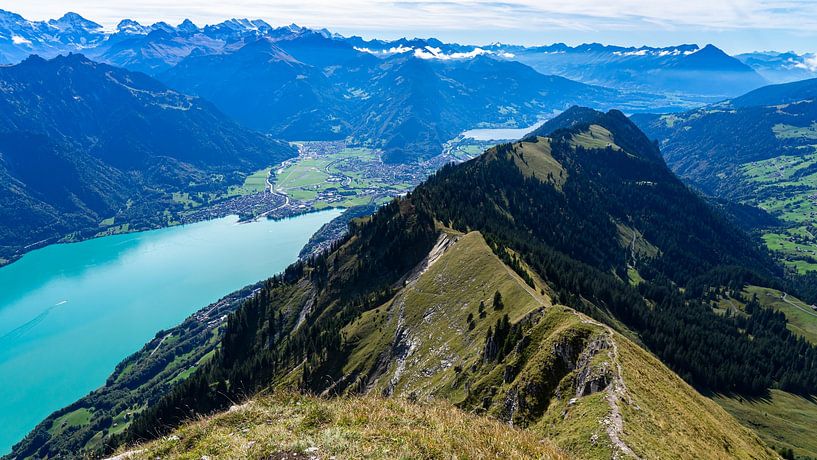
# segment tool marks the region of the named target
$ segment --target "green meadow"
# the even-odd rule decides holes
[[[762,236],[768,248],[776,253],[785,265],[800,273],[817,269],[817,188],[817,144],[797,149],[811,151],[802,155],[785,155],[765,160],[748,163],[742,167],[742,175],[753,189],[751,195],[746,201],[763,209],[781,220],[785,226],[766,231]],[[809,136],[815,130],[815,126],[801,128],[777,125],[774,131],[780,139]]]
[[[336,152],[316,154],[316,153],[303,154],[296,159],[290,160],[274,171],[272,181],[276,192],[287,194],[292,199],[307,202],[315,209],[321,209],[329,207],[350,207],[388,200],[392,196],[410,190],[412,184],[393,173],[399,167],[382,163],[376,151],[366,148],[345,148]]]

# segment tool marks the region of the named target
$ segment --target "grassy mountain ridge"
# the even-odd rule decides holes
[[[345,341],[353,350],[343,373],[347,379],[327,388],[330,393],[343,386],[350,399],[334,397],[332,405],[359,405],[358,393],[390,395],[397,401],[450,401],[470,413],[488,413],[510,425],[528,428],[519,433],[551,441],[574,458],[605,458],[634,455],[644,458],[775,458],[758,439],[711,402],[705,399],[643,350],[601,324],[566,307],[552,304],[537,280],[532,287],[494,254],[477,231],[464,235],[446,232],[390,302],[364,314],[342,331]],[[224,434],[199,436],[207,426],[186,426],[176,435],[147,447],[132,447],[137,459],[163,453],[191,451],[218,457],[235,455],[248,444],[227,434],[232,424],[224,426]],[[242,435],[265,444],[261,451],[250,449],[246,455],[289,450],[302,451],[314,445],[323,453],[358,457],[357,449],[332,436],[310,441],[301,434],[299,445],[273,435]],[[525,328],[525,336],[500,364],[481,354],[487,329],[507,314],[513,327]],[[271,405],[277,411],[309,412],[278,396]],[[404,455],[408,458],[423,457],[429,448],[422,442],[410,446]],[[464,445],[450,445],[438,455],[471,453]],[[441,430],[440,437],[445,441],[457,431],[457,422]],[[322,425],[350,427],[336,416],[328,416]],[[490,304],[494,288],[501,294],[503,309]],[[507,445],[489,437],[481,442],[498,449]],[[519,458],[540,458],[534,451],[518,451]],[[438,429],[424,424],[417,431],[427,433]],[[278,384],[284,389],[294,382],[286,377]],[[486,316],[478,314],[478,302],[485,303]],[[264,425],[243,422],[253,432]],[[381,434],[393,440],[392,428],[385,428]],[[466,319],[468,311],[474,315],[472,328]],[[422,406],[406,408],[408,412],[423,411]],[[288,419],[298,427],[298,415]],[[215,420],[236,416],[225,414]]]
[[[641,457],[688,457],[719,454],[706,450],[712,430],[730,433],[729,444],[733,451],[722,456],[765,455],[760,443],[648,354],[611,329],[566,307],[553,304],[540,279],[530,284],[497,257],[476,231],[463,235],[445,235],[431,253],[433,258],[417,279],[410,279],[389,303],[365,315],[344,330],[344,338],[355,348],[342,374],[356,381],[351,390],[392,395],[410,395],[414,398],[445,398],[472,412],[488,414],[517,426],[526,426],[553,441],[568,452],[582,458],[609,457],[635,451]],[[503,344],[484,340],[490,328],[500,329],[505,314],[513,328],[523,331],[513,350],[503,350]],[[499,311],[492,303],[492,292],[500,292],[503,308]],[[496,353],[508,353],[502,359],[490,358],[490,347],[496,346]],[[700,430],[697,437],[684,436],[684,430]],[[667,401],[677,401],[677,409],[667,408]],[[665,427],[655,432],[644,429],[650,426]],[[479,312],[479,304],[484,304],[485,318]],[[377,367],[382,362],[390,363],[385,369]],[[469,312],[475,319],[468,323]]]
[[[785,381],[811,388],[809,367],[814,348],[789,338],[787,331],[765,326],[763,314],[739,320],[719,316],[695,297],[734,278],[774,279],[776,269],[740,231],[730,226],[669,173],[653,146],[619,113],[611,112],[550,135],[494,148],[472,162],[445,168],[407,197],[387,205],[372,218],[355,224],[349,237],[310,262],[292,266],[232,317],[217,358],[133,422],[128,437],[137,440],[167,425],[175,425],[192,413],[224,407],[223,394],[250,394],[271,385],[337,394],[378,391],[387,393],[444,394],[471,410],[479,409],[526,426],[544,418],[550,405],[571,393],[604,402],[601,389],[609,393],[618,387],[609,345],[625,339],[595,320],[570,324],[549,303],[569,305],[636,337],[689,381],[702,388],[720,388],[753,393]],[[482,282],[489,292],[474,287],[482,272],[457,280],[468,268],[444,270],[457,253],[457,240],[473,243],[475,229],[484,237],[483,249],[460,260],[470,260],[491,252],[509,269]],[[663,443],[659,436],[642,432],[622,448],[615,430],[594,454]],[[453,280],[440,296],[424,283],[448,277]],[[742,452],[754,452],[745,440],[727,443]],[[513,279],[513,291],[490,283]],[[674,291],[667,278],[687,287],[686,293]],[[760,356],[772,351],[788,358],[783,361]],[[537,308],[523,300],[526,296],[542,303]],[[681,323],[687,332],[682,336],[673,333]],[[740,331],[752,329],[753,341]],[[639,273],[641,280],[633,283],[632,272]],[[706,242],[690,248],[688,241]],[[534,312],[544,304],[544,315]]]
[[[371,217],[352,221],[349,235],[322,254],[296,264],[268,281],[229,318],[220,346],[211,359],[154,404],[137,414],[125,433],[109,438],[113,444],[153,439],[193,417],[226,409],[233,402],[266,390],[295,390],[332,396],[372,393],[447,400],[467,410],[493,416],[544,435],[569,453],[586,458],[609,458],[614,455],[745,458],[774,458],[760,440],[691,387],[760,396],[773,387],[804,394],[815,392],[814,359],[817,349],[787,330],[785,317],[765,308],[734,316],[722,315],[710,302],[711,293],[747,283],[769,286],[779,282],[779,268],[743,234],[671,175],[656,149],[620,112],[598,113],[577,108],[554,121],[555,131],[497,147],[465,164],[445,167],[410,194],[386,205]]]

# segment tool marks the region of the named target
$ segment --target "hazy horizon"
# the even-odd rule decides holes
[[[217,23],[232,18],[262,19],[277,27],[292,23],[311,28],[325,28],[343,35],[359,35],[365,38],[435,37],[448,42],[479,45],[495,42],[534,45],[562,42],[572,45],[595,42],[624,46],[669,46],[687,43],[713,44],[732,54],[761,50],[814,52],[817,37],[817,2],[790,0],[733,0],[715,3],[702,0],[691,0],[684,3],[640,0],[626,0],[613,3],[595,0],[572,4],[550,1],[483,1],[433,0],[417,2],[349,0],[342,5],[333,5],[329,0],[279,1],[240,0],[229,6],[185,0],[170,4],[156,0],[131,1],[73,0],[68,4],[51,0],[30,0],[24,3],[0,0],[0,8],[17,13],[30,20],[45,20],[60,17],[67,12],[75,12],[112,30],[122,18],[133,19],[146,24],[164,21],[175,25],[187,18],[200,25]]]

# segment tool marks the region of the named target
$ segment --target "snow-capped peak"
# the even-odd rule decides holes
[[[147,34],[150,30],[136,21],[129,19],[125,19],[120,21],[116,28],[116,32],[120,33],[133,34]]]

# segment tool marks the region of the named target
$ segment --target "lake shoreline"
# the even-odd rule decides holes
[[[110,236],[135,234],[143,232],[180,227],[235,216],[239,219],[237,223],[250,223],[257,222],[263,219],[273,221],[281,221],[307,214],[329,210],[346,208],[340,207],[336,208],[312,209],[296,209],[288,208],[279,215],[272,217],[265,215],[242,220],[241,216],[234,213],[222,213],[182,222],[177,222],[161,225],[142,227],[108,233],[99,232],[89,236],[76,235],[84,231],[79,231],[60,237],[56,237],[29,244],[20,252],[10,255],[6,258],[0,257],[0,269],[10,266],[32,252],[54,245],[79,243]]]
[[[213,354],[222,336],[223,324],[226,316],[238,309],[242,304],[260,290],[264,282],[259,281],[231,292],[216,301],[202,307],[171,328],[159,331],[139,349],[121,360],[111,371],[110,375],[104,383],[86,395],[67,405],[55,410],[36,425],[26,437],[17,441],[12,451],[20,449],[29,450],[39,441],[31,434],[41,430],[47,433],[61,418],[80,411],[86,411],[91,414],[90,424],[106,417],[116,418],[118,414],[109,409],[105,409],[107,400],[118,398],[117,392],[129,391],[139,403],[147,403],[146,398],[164,394],[172,388],[169,383],[206,362],[206,357]],[[188,358],[179,363],[174,361],[157,366],[151,364],[163,362],[162,354],[169,351],[160,347],[165,339],[171,336],[178,336],[194,344],[195,349],[185,354]],[[139,366],[149,369],[148,383],[141,386],[134,385],[133,381],[146,377],[129,373],[127,369]],[[214,332],[218,340],[204,340],[200,338]],[[126,416],[121,422],[128,425],[133,418]],[[47,441],[54,442],[54,438]]]
[[[73,244],[58,244],[32,251],[16,262],[0,269],[0,285],[9,286],[0,295],[0,385],[7,393],[0,403],[0,447],[5,450],[51,413],[103,385],[115,365],[141,347],[160,330],[175,326],[205,305],[281,271],[298,259],[300,249],[319,228],[342,214],[340,209],[318,212],[306,212],[280,220],[264,219],[240,226],[236,216],[195,223],[91,239]]]

